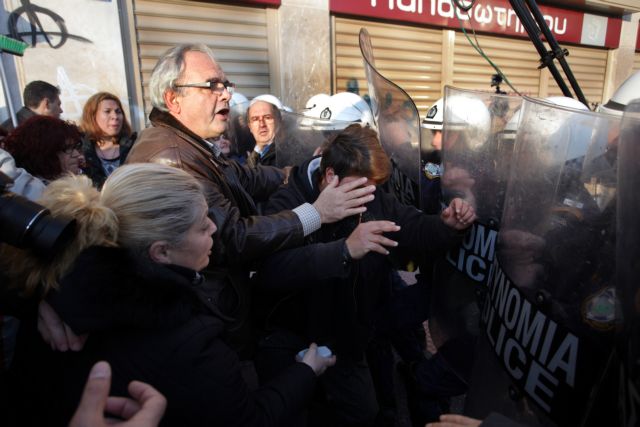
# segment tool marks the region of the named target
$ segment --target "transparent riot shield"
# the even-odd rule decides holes
[[[620,306],[618,312],[618,322],[617,347],[620,360],[620,394],[618,399],[621,410],[618,425],[628,427],[640,425],[640,267],[640,222],[638,218],[640,207],[640,144],[640,100],[636,100],[627,106],[621,125],[619,155],[617,213],[618,222],[616,267],[617,271],[616,289],[617,301]]]
[[[419,206],[419,186],[420,162],[419,158],[420,136],[420,120],[419,113],[413,101],[405,91],[394,83],[383,76],[376,68],[370,37],[366,29],[362,28],[359,35],[359,41],[367,80],[371,106],[382,146],[392,162],[393,168],[389,184],[391,191],[401,202],[415,206]]]
[[[494,258],[496,237],[503,208],[506,185],[509,174],[515,140],[512,134],[505,130],[505,126],[518,110],[522,102],[522,98],[484,92],[470,91],[445,87],[444,107],[445,105],[442,139],[442,164],[443,174],[441,180],[442,190],[445,204],[458,197],[466,200],[475,208],[477,219],[461,247],[450,252],[447,259],[451,265],[477,283],[484,284],[491,264]],[[428,146],[421,151],[428,153]]]
[[[353,123],[343,121],[322,119],[310,117],[300,114],[283,111],[281,129],[276,138],[276,165],[279,167],[296,166],[309,159],[315,154],[319,154],[322,150],[321,146],[326,142],[331,140],[342,130]]]
[[[275,119],[275,135],[274,139],[275,153],[275,166],[281,167],[298,165],[312,157],[315,153],[319,152],[322,144],[331,139],[351,123],[342,121],[318,119],[291,112],[280,110],[278,115]],[[250,131],[247,121],[247,112],[250,102],[236,104],[230,109],[229,120],[229,126],[227,136],[231,142],[232,154],[248,155],[255,145],[255,140]]]
[[[249,103],[248,101],[246,102],[238,103],[231,107],[229,112],[228,127],[225,135],[230,142],[230,151],[229,155],[234,156],[247,156],[253,149],[255,145],[255,140],[250,131],[248,126],[246,114]]]
[[[423,163],[428,166],[427,160],[434,157],[430,149],[441,148],[443,174],[441,180],[443,200],[447,205],[455,197],[465,199],[475,207],[478,218],[469,230],[460,246],[449,251],[446,256],[433,262],[433,280],[429,326],[436,345],[441,355],[464,382],[468,382],[473,363],[475,343],[480,332],[479,328],[480,312],[477,295],[486,284],[495,254],[499,222],[502,211],[511,158],[515,141],[505,134],[504,127],[521,105],[522,97],[512,97],[484,92],[468,91],[447,87],[445,91],[443,132],[437,148],[425,146],[421,151]],[[422,179],[427,180],[429,171],[425,169]],[[430,140],[425,137],[424,144]]]
[[[536,100],[525,98],[517,134],[499,234],[496,259],[491,270],[481,318],[483,330],[467,400],[466,412],[481,419],[493,410],[528,425],[598,425],[616,412],[616,386],[610,382],[615,318],[615,234],[616,160],[620,118],[566,108]]]

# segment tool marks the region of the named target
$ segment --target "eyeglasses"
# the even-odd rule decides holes
[[[190,87],[208,89],[217,94],[222,94],[226,90],[231,94],[233,94],[235,88],[235,84],[227,80],[222,81],[215,79],[213,79],[208,81],[200,83],[194,83],[174,84],[175,89],[176,88]]]
[[[82,142],[77,142],[77,143],[70,145],[69,145],[62,151],[66,154],[70,154],[69,155],[73,154],[74,151],[77,151],[78,153],[82,153]]]
[[[249,118],[249,122],[252,124],[256,124],[263,120],[266,122],[272,122],[275,120],[274,116],[267,114],[269,115],[257,116],[253,116]]]

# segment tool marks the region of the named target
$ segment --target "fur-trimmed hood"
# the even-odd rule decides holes
[[[61,280],[60,289],[47,297],[48,301],[64,321],[78,334],[96,332],[120,327],[153,328],[183,324],[197,314],[209,314],[220,319],[220,331],[222,331],[224,317],[211,302],[214,298],[206,293],[202,281],[202,277],[194,271],[179,267],[162,265],[148,260],[136,259],[124,249],[100,247],[93,247],[84,251],[77,259],[70,273]]]

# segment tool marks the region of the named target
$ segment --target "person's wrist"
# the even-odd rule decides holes
[[[347,244],[347,240],[345,238],[345,240],[342,247],[341,262],[342,262],[343,266],[347,267],[353,261],[353,257],[351,255]]]
[[[317,201],[312,204],[313,208],[314,207],[320,218],[321,223],[324,224],[325,222],[325,217],[323,214],[323,212]]]

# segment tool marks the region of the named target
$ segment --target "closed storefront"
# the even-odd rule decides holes
[[[540,92],[540,73],[537,67],[539,63],[539,57],[533,45],[527,40],[480,35],[473,39],[473,34],[467,33],[474,43],[478,43],[484,52],[502,71],[517,90],[521,93],[527,95],[538,96]],[[491,76],[496,72],[482,55],[481,56],[470,43],[464,33],[456,31],[455,36],[455,42],[452,79],[451,83],[454,87],[477,90],[491,90]],[[501,86],[501,90],[512,92],[505,82]]]
[[[361,95],[367,93],[367,86],[358,36],[361,27],[365,27],[370,34],[375,56],[376,66],[383,75],[404,89],[412,98],[421,112],[425,112],[431,104],[441,96],[443,60],[443,31],[412,26],[404,26],[336,17],[333,21],[334,31],[334,62],[335,66],[334,77],[334,87],[336,92],[358,89]]]
[[[268,9],[262,7],[240,6],[189,1],[153,0],[135,0],[133,4],[135,20],[135,32],[140,81],[143,90],[145,117],[151,109],[148,90],[148,82],[154,66],[161,55],[172,46],[182,43],[204,43],[211,48],[229,80],[236,83],[238,91],[250,98],[259,94],[270,92],[270,75],[269,50]]]
[[[591,48],[579,46],[567,46],[570,54],[567,58],[568,63],[586,98],[591,103],[602,103],[605,78],[605,73],[607,65],[607,51],[604,49]],[[548,86],[548,96],[562,95],[561,91],[549,73]],[[564,72],[560,69],[562,75],[564,76]],[[568,81],[565,76],[565,82],[569,82]]]
[[[524,95],[543,97],[563,94],[547,69],[539,69],[540,57],[532,42],[523,36],[525,32],[506,1],[492,0],[477,2],[470,14],[462,19],[466,34],[460,29],[461,21],[455,18],[451,2],[444,0],[428,2],[364,2],[335,0],[329,3],[333,14],[334,60],[334,89],[340,91],[358,87],[361,95],[367,92],[359,54],[357,33],[362,26],[370,32],[377,67],[383,75],[402,87],[414,100],[421,113],[425,113],[428,106],[440,97],[446,84],[465,89],[492,91],[491,82],[495,70],[470,42],[479,45],[486,56],[499,67],[517,91]],[[562,47],[569,51],[568,62],[587,100],[592,104],[601,103],[604,97],[608,48],[618,47],[621,19],[549,7],[540,7]],[[502,90],[513,93],[505,81],[501,86]],[[486,33],[473,34],[472,29],[482,30]],[[360,15],[366,19],[355,19],[353,15]]]

